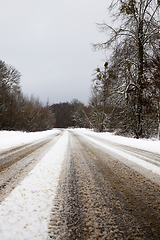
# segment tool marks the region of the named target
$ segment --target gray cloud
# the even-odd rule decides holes
[[[50,103],[68,101],[70,101],[74,98],[78,98],[81,102],[87,103],[93,71],[97,66],[101,66],[105,57],[102,52],[98,52],[94,53],[91,48],[91,43],[105,40],[105,36],[97,31],[95,22],[107,21],[108,14],[107,9],[108,3],[104,0],[66,0],[6,0],[0,2],[0,20],[1,38],[0,42],[1,50],[1,60],[16,67],[22,73],[21,84],[24,94],[39,96],[44,103],[49,99]]]

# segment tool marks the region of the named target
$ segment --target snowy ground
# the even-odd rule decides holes
[[[145,140],[139,139],[135,139],[117,136],[112,135],[114,134],[106,133],[98,133],[92,132],[88,133],[88,131],[84,129],[79,131],[79,133],[93,143],[100,146],[100,147],[108,150],[115,156],[116,154],[119,159],[119,155],[120,156],[127,160],[127,162],[132,162],[150,171],[159,175],[160,175],[160,167],[155,165],[156,161],[154,160],[149,160],[154,163],[153,164],[146,161],[144,161],[148,159],[143,160],[138,157],[131,155],[130,152],[125,151],[122,149],[117,148],[110,146],[105,143],[105,140],[109,140],[109,141],[118,143],[124,145],[149,151],[155,153],[160,153],[160,141]],[[92,137],[96,137],[96,140],[95,138]],[[101,140],[97,140],[97,139],[99,139]]]
[[[52,129],[54,130],[50,130],[41,132],[33,132],[31,133],[15,131],[0,131],[0,151],[13,147],[29,143],[46,137],[59,132],[61,131],[58,129]],[[119,136],[115,136],[114,134],[110,133],[98,133],[91,131],[93,130],[81,129],[73,129],[82,134],[94,136],[98,137],[101,139],[107,140],[134,147],[153,152],[158,153],[160,154],[160,141],[153,139],[154,140],[142,139],[136,139],[123,137]]]
[[[18,131],[0,131],[0,151],[1,151],[14,147],[33,142],[37,140],[39,140],[56,133],[60,132],[61,131],[57,129],[53,129],[53,130],[44,131],[40,132],[32,132],[30,133]]]
[[[68,142],[68,131],[64,131],[62,136],[39,163],[21,183],[20,185],[16,187],[6,199],[2,203],[0,207],[0,240],[16,240],[20,239],[27,240],[43,240],[47,239],[47,225],[49,220],[51,208],[55,197],[56,189],[58,183],[62,165],[64,160]],[[76,131],[83,135],[87,136],[90,141],[92,135],[101,139],[107,140],[150,151],[160,153],[160,141],[144,140],[139,140],[115,136],[109,133],[95,133],[89,130],[81,129],[71,130]],[[37,140],[41,139],[58,132],[60,130],[50,130],[50,131],[35,133],[11,132],[4,131],[0,132],[0,151]],[[95,144],[100,144],[100,142],[96,140],[92,140]],[[101,143],[103,148],[105,146]]]
[[[119,136],[115,136],[114,134],[110,133],[98,133],[91,131],[93,130],[81,129],[80,129],[75,130],[82,134],[98,137],[101,139],[108,140],[114,142],[119,143],[124,145],[133,147],[145,150],[160,154],[160,141],[159,141],[155,139],[151,140],[145,139],[139,139],[123,137]]]
[[[55,195],[56,189],[58,182],[62,164],[64,159],[67,146],[68,138],[68,132],[66,131],[63,135],[41,161],[30,173],[21,183],[18,187],[16,187],[6,199],[2,203],[0,207],[0,240],[32,240],[34,239],[41,240],[47,239],[47,225],[50,218],[50,212],[53,202]],[[40,137],[44,136],[43,133]]]

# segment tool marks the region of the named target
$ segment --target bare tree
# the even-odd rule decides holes
[[[21,75],[19,71],[15,67],[11,66],[0,60],[0,129],[13,130],[37,131],[49,129],[55,126],[55,116],[51,111],[48,106],[44,106],[39,100],[34,98],[32,95],[30,99],[23,96],[20,85],[20,81]]]
[[[136,98],[135,102],[136,120],[136,137],[138,138],[143,136],[144,110],[144,100],[149,91],[145,89],[149,81],[150,83],[150,77],[147,72],[145,63],[152,59],[157,49],[159,41],[159,35],[160,25],[158,12],[159,10],[160,2],[153,0],[113,0],[110,6],[110,9],[113,13],[113,17],[115,21],[118,20],[120,25],[116,27],[109,26],[107,23],[97,24],[101,31],[106,32],[109,36],[106,42],[102,43],[94,44],[93,46],[95,50],[102,49],[112,48],[116,49],[117,46],[122,49],[126,56],[121,63],[123,65],[123,69],[127,70],[127,74],[131,76],[130,77],[127,85],[126,86],[126,94],[132,94]]]

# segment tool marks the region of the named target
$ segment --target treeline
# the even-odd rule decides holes
[[[49,108],[49,106],[45,106],[37,99],[32,96],[29,98],[24,96],[21,90],[20,84],[20,80],[21,76],[20,72],[14,67],[5,63],[4,61],[0,60],[0,130],[11,130],[34,131],[40,131],[50,129],[55,126],[55,119],[54,115]]]
[[[50,108],[54,114],[56,120],[55,127],[59,128],[78,127],[83,127],[88,128],[91,126],[90,117],[90,107],[85,106],[83,103],[76,99],[75,99],[70,102],[64,102],[51,105]]]
[[[92,83],[92,87],[90,101],[91,115],[90,117],[93,127],[99,131],[115,131],[119,134],[130,135],[138,138],[155,136],[159,137],[160,127],[160,30],[159,13],[160,1],[140,0],[114,0],[109,9],[115,22],[115,26],[111,26],[106,23],[98,24],[98,27],[101,31],[106,33],[108,37],[104,43],[93,44],[94,50],[103,50],[110,49],[111,54],[102,67],[95,69]]]

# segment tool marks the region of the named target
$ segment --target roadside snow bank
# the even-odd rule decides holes
[[[106,144],[94,139],[88,136],[85,136],[85,138],[94,143],[106,149],[111,150],[109,151],[116,153],[114,154],[119,154],[117,155],[124,157],[122,158],[126,158],[129,161],[131,161],[151,171],[156,174],[160,175],[160,167],[157,166],[141,159],[137,157],[133,156],[130,154],[126,153],[123,151],[117,149],[108,145],[106,145]]]
[[[60,131],[56,129],[54,129],[52,130],[45,131],[39,132],[29,132],[13,131],[0,131],[0,151],[4,150],[8,148],[15,147],[25,144],[30,143],[37,140],[44,138],[48,136],[56,133]]]
[[[98,137],[101,139],[110,141],[114,142],[128,146],[134,147],[140,149],[153,152],[155,153],[159,153],[160,155],[160,141],[156,140],[146,139],[141,139],[129,138],[115,135],[111,133],[105,132],[106,133],[101,133],[93,132],[92,130],[84,129],[75,129],[75,131],[76,131],[83,134],[93,136]]]
[[[118,138],[118,140],[122,139],[122,141],[116,141],[116,137],[115,135],[115,138],[109,138],[106,133],[106,135],[103,135],[103,139],[99,134],[99,139],[101,139],[102,140],[94,139],[93,136],[97,137],[98,135],[98,133],[89,133],[88,135],[88,131],[85,130],[81,131],[79,130],[78,132],[87,139],[92,142],[103,148],[107,149],[115,154],[117,154],[122,157],[139,165],[159,175],[160,175],[160,167],[157,166],[153,164],[143,160],[130,154],[123,151],[115,148],[106,144],[105,141],[100,141],[106,139],[114,142],[118,142],[118,143],[130,146],[134,146],[135,148],[135,144],[132,145],[132,141],[126,141],[127,140],[126,138],[122,137]],[[146,150],[151,151],[151,149],[154,153],[156,149],[157,150],[159,151],[160,150],[155,148],[154,151],[153,150],[153,148],[150,148],[148,144],[144,145],[146,144],[141,145],[140,142],[143,142],[143,140],[140,141],[136,139],[132,139],[138,141],[139,143],[139,145],[136,144],[136,147],[139,148],[144,149],[144,146]],[[159,148],[160,146],[160,142],[158,142]],[[136,142],[134,140],[133,142],[134,143]],[[154,146],[154,144],[151,145]],[[114,139],[115,141],[113,141]],[[123,143],[125,142],[125,144]],[[147,144],[147,141],[146,142]],[[124,140],[125,139],[125,141]]]
[[[56,143],[52,148],[39,163],[21,183],[21,184],[14,189],[11,193],[2,203],[0,207],[0,233],[1,239],[6,240],[20,240],[24,239],[29,240],[29,239],[34,240],[43,240],[47,239],[47,231],[48,223],[50,216],[50,212],[55,196],[56,190],[58,183],[61,170],[62,164],[64,160],[68,142],[68,133],[66,130],[63,135]]]

